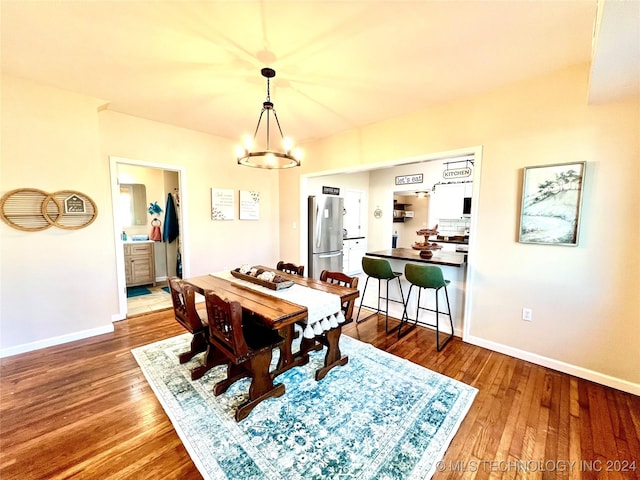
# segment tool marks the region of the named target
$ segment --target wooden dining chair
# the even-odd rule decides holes
[[[356,275],[352,277],[338,271],[323,270],[320,275],[320,280],[336,284],[350,288],[357,288],[359,279]],[[353,320],[353,314],[355,299],[342,303],[342,310],[347,324]]]
[[[235,301],[228,301],[218,295],[213,291],[205,291],[205,301],[207,310],[209,333],[211,343],[228,358],[227,378],[217,383],[214,387],[214,395],[219,395],[224,392],[236,381],[250,376],[249,399],[238,407],[235,413],[235,418],[238,422],[247,417],[256,405],[268,398],[281,396],[286,391],[283,384],[274,385],[269,370],[272,357],[272,350],[282,344],[283,340],[275,331],[262,326],[248,313],[244,314],[240,303]]]
[[[169,277],[168,282],[176,320],[193,335],[189,350],[178,355],[179,364],[186,363],[199,353],[205,352],[203,364],[191,370],[191,380],[199,379],[209,370],[215,366],[226,363],[227,359],[220,356],[215,350],[209,339],[206,310],[198,311],[195,301],[195,289],[177,277]]]
[[[282,261],[278,261],[276,268],[277,270],[296,275],[304,276],[304,265],[298,266],[292,263]]]
[[[333,367],[345,365],[348,361],[348,356],[342,356],[339,346],[339,339],[341,335],[343,325],[352,322],[355,299],[343,302],[341,309],[345,318],[345,322],[311,339],[302,339],[301,348],[309,351],[314,350],[314,345],[322,345],[328,348],[325,355],[324,366],[316,370],[315,377],[317,381],[321,380]],[[351,288],[357,288],[359,278],[350,276],[338,271],[323,270],[320,275],[320,280],[331,283]]]
[[[172,300],[175,318],[183,327],[193,335],[189,351],[181,353],[178,357],[180,364],[185,363],[192,359],[197,354],[205,351],[207,346],[207,329],[206,322],[203,322],[195,306],[195,293],[192,288],[177,277],[170,277],[168,280],[169,287]]]

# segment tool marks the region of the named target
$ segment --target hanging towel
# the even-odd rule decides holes
[[[177,213],[172,195],[169,193],[167,198],[164,228],[163,237],[163,241],[170,243],[174,241],[178,237],[179,233],[179,229]]]
[[[152,220],[151,225],[152,229],[151,230],[150,237],[149,235],[150,240],[160,242],[162,241],[162,233],[160,227],[161,223],[159,219],[156,218]]]

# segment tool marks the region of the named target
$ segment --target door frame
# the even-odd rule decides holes
[[[182,166],[152,162],[115,156],[109,156],[112,202],[112,208],[114,231],[114,237],[118,299],[118,312],[112,316],[112,321],[126,320],[128,307],[127,306],[126,283],[123,242],[121,237],[122,227],[118,219],[119,201],[118,166],[122,164],[169,171],[178,173],[178,183],[180,191],[180,204],[178,208],[180,216],[180,233],[181,239],[179,249],[182,259],[183,277],[188,278],[190,274],[190,267],[188,243],[187,210],[185,190],[186,182],[186,169]]]

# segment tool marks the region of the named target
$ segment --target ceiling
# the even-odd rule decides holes
[[[234,139],[254,130],[266,92],[266,83],[259,70],[266,65],[278,72],[270,90],[284,133],[300,142],[320,138],[565,68],[591,62],[593,33],[598,9],[597,0],[540,1],[523,0],[321,1],[129,1],[54,1],[1,0],[1,69],[8,74],[102,99],[110,110]],[[606,74],[611,64],[600,70],[593,62],[591,88],[597,102],[612,94],[608,84],[639,68],[637,26],[618,37],[615,16],[600,18],[599,28],[610,33],[603,46],[610,57],[617,44],[637,41],[637,49],[632,45],[627,58],[616,58],[614,78]],[[640,2],[630,1],[632,15],[640,11]],[[640,74],[626,82],[640,89]],[[618,15],[628,17],[629,8]]]

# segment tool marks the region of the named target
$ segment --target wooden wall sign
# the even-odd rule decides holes
[[[72,230],[83,228],[92,223],[97,215],[97,208],[92,199],[83,193],[71,190],[63,190],[52,193],[48,193],[38,189],[22,188],[7,192],[0,200],[0,218],[11,227],[24,231],[41,231],[53,226],[63,229]]]

